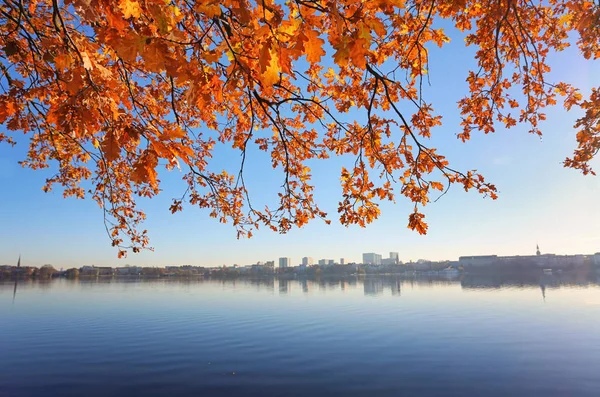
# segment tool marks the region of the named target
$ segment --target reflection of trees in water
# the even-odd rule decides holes
[[[251,285],[256,286],[257,289],[266,289],[270,291],[273,291],[275,287],[275,280],[272,276],[268,278],[260,279],[251,279],[250,282]]]

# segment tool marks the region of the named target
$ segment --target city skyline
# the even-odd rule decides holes
[[[40,267],[44,265],[54,265],[62,267],[95,266],[106,266],[116,268],[134,266],[156,267],[187,266],[197,266],[209,268],[228,267],[241,267],[255,265],[269,265],[275,268],[282,268],[317,265],[321,266],[355,264],[387,265],[396,264],[407,264],[423,262],[456,262],[463,258],[478,257],[483,258],[496,257],[504,257],[508,258],[517,257],[525,257],[523,258],[538,256],[546,257],[557,256],[586,256],[592,258],[596,262],[600,256],[600,250],[593,252],[566,253],[546,252],[541,252],[537,243],[534,251],[524,254],[514,254],[502,255],[491,253],[480,254],[476,255],[466,254],[462,254],[455,258],[449,258],[433,259],[424,257],[416,259],[402,260],[399,252],[389,251],[389,255],[386,259],[384,255],[372,252],[368,253],[362,253],[362,260],[352,260],[342,256],[336,259],[324,258],[313,259],[313,257],[303,257],[297,261],[292,257],[275,257],[264,260],[255,260],[245,263],[200,264],[195,262],[183,263],[166,263],[157,265],[141,264],[128,264],[106,265],[92,262],[75,264],[70,266],[61,266],[61,264],[54,264],[49,262],[32,264],[24,261],[22,266],[29,266]],[[0,262],[0,266],[12,266],[14,263],[10,262]],[[19,255],[18,263],[20,266],[22,259],[22,255]]]

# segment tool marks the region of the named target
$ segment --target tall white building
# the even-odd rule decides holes
[[[313,258],[311,257],[303,257],[302,260],[302,265],[306,266],[310,266],[314,264]]]
[[[374,253],[363,253],[363,264],[380,265],[381,265],[382,261],[382,255]]]
[[[392,259],[392,264],[398,264],[399,262],[399,253],[397,252],[390,252],[389,254],[389,258]]]
[[[344,257],[340,258],[340,265],[345,265],[350,263],[351,262],[347,259],[349,258],[342,258]]]
[[[292,259],[289,257],[283,257],[279,258],[279,268],[286,268],[291,267],[291,265]]]

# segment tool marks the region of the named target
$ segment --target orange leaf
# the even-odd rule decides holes
[[[413,212],[409,217],[409,222],[408,227],[412,230],[416,230],[419,234],[423,235],[427,233],[427,231],[428,225],[423,221],[424,215],[418,212]]]
[[[155,152],[150,150],[146,150],[142,156],[137,162],[134,167],[133,171],[130,176],[131,180],[136,183],[148,183],[152,185],[155,185],[157,181],[157,173],[155,168],[158,164],[158,160]]]
[[[362,69],[366,69],[366,62],[367,48],[368,44],[366,40],[362,38],[358,38],[360,39],[355,40],[352,45],[350,49],[350,57],[352,60],[353,64],[357,66]]]
[[[123,37],[119,37],[115,39],[111,40],[111,44],[119,56],[124,60],[128,62],[134,62],[136,59],[138,54],[144,51],[146,40],[145,38],[140,36],[134,32],[130,32],[127,36]]]
[[[432,188],[438,190],[442,191],[444,187],[444,185],[442,183],[438,182],[431,182],[430,184]]]
[[[336,51],[334,54],[334,61],[339,67],[344,67],[348,64],[348,60],[350,55],[350,50],[348,46],[349,38],[344,36],[341,41],[333,46]]]
[[[9,117],[13,115],[16,109],[16,107],[13,101],[6,97],[0,97],[0,123],[4,123],[7,119]]]
[[[323,39],[319,38],[319,33],[316,31],[311,29],[306,32],[306,41],[304,44],[304,48],[306,52],[306,58],[308,62],[315,63],[320,62],[322,56],[323,56],[327,53],[321,48],[325,42]]]
[[[113,132],[111,130],[105,134],[101,147],[103,153],[107,161],[113,161],[119,158],[120,154],[120,148],[117,140]]]
[[[270,86],[278,82],[279,80],[279,74],[280,70],[279,59],[276,49],[271,40],[269,40],[261,47],[259,55],[259,61],[262,81],[265,85]]]

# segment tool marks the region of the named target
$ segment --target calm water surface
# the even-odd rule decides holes
[[[19,282],[15,293],[15,283],[0,284],[0,396],[167,396],[185,395],[208,396],[313,396],[328,395],[360,396],[439,395],[474,396],[600,396],[600,287],[597,280],[562,283],[550,277],[539,282],[504,282],[489,279],[439,280],[406,280],[379,278],[307,281],[264,280],[210,281],[163,280],[147,281],[85,281]]]

